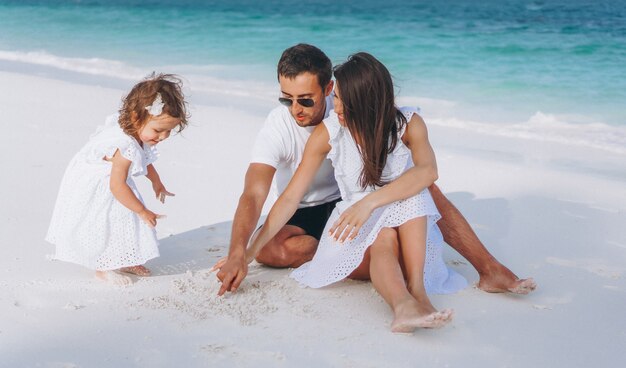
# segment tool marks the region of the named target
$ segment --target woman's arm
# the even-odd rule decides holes
[[[434,152],[428,140],[428,135],[425,123],[419,115],[414,114],[408,124],[402,139],[405,145],[410,149],[414,166],[406,171],[392,182],[369,194],[345,211],[333,225],[329,232],[343,242],[348,236],[355,238],[360,228],[367,220],[375,209],[396,201],[408,198],[417,194],[434,183],[438,177],[436,161]]]
[[[435,182],[438,178],[437,166],[434,152],[429,142],[427,128],[422,118],[418,114],[414,114],[408,124],[402,139],[405,145],[410,149],[414,166],[405,172],[392,182],[378,190],[368,195],[370,201],[374,209],[399,200],[408,198],[417,194]]]
[[[155,214],[147,209],[139,199],[135,195],[127,183],[128,172],[131,165],[131,161],[124,158],[118,150],[117,150],[109,161],[112,163],[110,182],[110,189],[114,197],[123,205],[140,216],[142,220],[152,227],[156,226],[156,221],[160,216]]]
[[[319,124],[309,138],[305,147],[303,158],[297,169],[286,188],[277,200],[270,211],[267,218],[258,235],[246,252],[246,258],[248,263],[252,261],[263,247],[264,245],[268,243],[287,222],[295,212],[300,201],[306,192],[314,178],[318,170],[331,148],[328,143],[329,139],[329,134],[324,124]]]

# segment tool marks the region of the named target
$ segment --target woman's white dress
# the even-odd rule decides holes
[[[135,139],[125,134],[118,124],[118,114],[108,117],[104,126],[100,126],[87,143],[70,161],[62,180],[46,239],[56,246],[55,259],[75,263],[97,270],[112,270],[130,266],[143,264],[148,260],[159,256],[158,245],[155,230],[144,223],[139,216],[121,204],[112,194],[109,184],[112,164],[103,158],[111,158],[118,149],[125,159],[132,161],[127,180],[128,184],[139,200],[143,201],[135,186],[133,177],[146,175],[148,165],[155,161],[158,155],[155,147],[144,144],[143,149]]]
[[[342,212],[376,188],[361,189],[359,178],[362,167],[362,161],[357,146],[348,129],[340,125],[337,116],[334,112],[324,122],[330,136],[331,150],[328,155],[334,166],[336,179],[340,189],[342,201],[338,203],[328,221],[313,259],[292,272],[290,276],[303,285],[316,288],[325,286],[345,278],[360,264],[367,249],[374,241],[383,227],[396,227],[416,217],[427,216],[427,232],[424,277],[425,288],[428,293],[442,294],[455,292],[467,286],[466,280],[460,275],[446,266],[442,258],[442,235],[436,223],[441,217],[427,188],[413,197],[395,202],[375,210],[363,226],[354,240],[342,244],[334,240],[327,232]],[[413,165],[410,150],[399,140],[395,150],[388,156],[387,163],[383,171],[383,179],[394,180]],[[416,109],[402,108],[402,113],[410,120]]]

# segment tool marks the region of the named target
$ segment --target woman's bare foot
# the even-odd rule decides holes
[[[146,277],[151,275],[151,271],[149,269],[142,265],[136,265],[138,266],[124,267],[119,269],[120,272],[127,273],[139,276]]]
[[[98,279],[114,285],[120,286],[124,286],[132,284],[132,279],[130,277],[120,274],[115,271],[96,271],[95,276]]]
[[[520,279],[505,266],[501,265],[497,270],[489,272],[490,273],[480,275],[480,280],[477,286],[481,290],[492,293],[497,293],[510,292],[515,294],[526,295],[536,289],[536,283],[532,278]]]
[[[391,325],[392,332],[397,333],[411,333],[418,328],[438,328],[442,327],[451,321],[454,313],[452,309],[446,309],[438,312],[429,302],[425,305],[418,303],[415,299],[404,303],[396,307],[394,311],[394,319]]]

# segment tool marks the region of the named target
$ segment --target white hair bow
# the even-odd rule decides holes
[[[152,104],[153,105],[147,106],[144,108],[153,116],[157,116],[161,114],[164,106],[160,93],[157,93],[155,99]]]

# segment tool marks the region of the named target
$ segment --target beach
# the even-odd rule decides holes
[[[5,173],[1,182],[2,260],[0,344],[2,367],[90,367],[97,366],[164,367],[179,365],[194,367],[219,366],[453,367],[618,366],[625,356],[626,322],[622,316],[625,304],[626,202],[623,177],[588,170],[581,159],[579,167],[559,166],[559,154],[574,158],[588,150],[589,158],[619,159],[599,150],[492,136],[432,124],[428,130],[437,155],[440,173],[439,186],[464,214],[492,253],[521,277],[533,276],[539,285],[534,293],[524,296],[485,293],[471,286],[455,295],[431,296],[437,308],[455,308],[454,322],[440,330],[420,330],[409,336],[390,333],[391,311],[368,282],[347,281],[318,290],[300,288],[288,275],[289,271],[267,268],[254,263],[240,291],[222,298],[216,296],[219,284],[209,268],[227,252],[232,218],[242,186],[250,147],[265,115],[227,106],[193,105],[191,127],[160,145],[161,158],[156,163],[166,186],[177,195],[163,205],[151,198],[147,180],[137,180],[151,210],[168,215],[157,226],[162,256],[147,263],[155,275],[120,289],[95,280],[92,272],[79,266],[48,260],[54,248],[43,240],[65,165],[94,129],[119,101],[125,90],[41,76],[0,72],[1,95],[0,102],[4,129],[1,158]],[[446,263],[475,284],[479,278],[471,265],[448,247],[445,251]],[[187,86],[193,94],[193,80]],[[552,158],[554,165],[540,157]]]
[[[0,189],[0,367],[334,367],[621,367],[626,359],[626,169],[626,81],[622,77],[626,37],[621,21],[626,9],[609,2],[523,2],[474,4],[466,1],[436,4],[395,0],[383,8],[373,0],[356,6],[347,2],[307,2],[300,10],[271,1],[252,8],[250,1],[216,2],[156,0],[151,2],[85,1],[14,2],[0,0]],[[253,262],[239,291],[218,298],[219,283],[211,267],[228,252],[232,222],[256,135],[280,93],[274,68],[282,50],[300,41],[318,44],[336,64],[360,49],[383,59],[395,78],[399,106],[420,106],[437,159],[440,188],[465,217],[491,253],[521,278],[533,277],[539,287],[529,295],[489,294],[474,287],[480,278],[470,263],[446,245],[443,260],[468,280],[470,286],[453,295],[431,295],[435,308],[454,308],[454,321],[439,330],[418,330],[411,334],[391,334],[392,311],[369,282],[347,280],[321,289],[302,288],[289,277],[290,269],[273,269]],[[149,209],[165,216],[156,226],[161,256],[146,263],[154,275],[120,288],[96,280],[92,270],[51,259],[55,247],[44,240],[63,173],[69,161],[107,117],[116,112],[129,89],[152,71],[181,74],[191,114],[189,127],[158,145],[160,156],[155,165],[167,189],[177,195],[162,204],[155,199],[148,179],[135,179]],[[271,197],[262,213],[266,216],[275,198]]]

